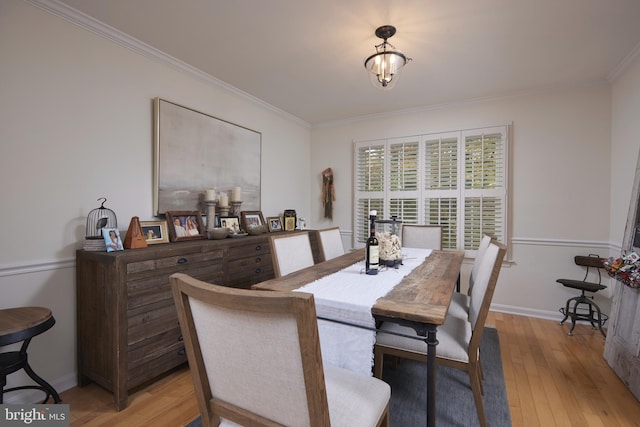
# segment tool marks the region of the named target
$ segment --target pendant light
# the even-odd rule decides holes
[[[401,68],[405,66],[411,59],[386,41],[396,33],[396,27],[389,25],[385,25],[376,29],[375,34],[379,38],[383,39],[383,43],[375,46],[376,52],[365,59],[364,64],[365,68],[371,73],[372,82],[383,89],[391,89],[397,79],[397,75]]]

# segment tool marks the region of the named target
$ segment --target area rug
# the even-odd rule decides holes
[[[390,425],[396,427],[418,427],[426,425],[426,364],[406,359],[402,359],[395,367],[386,364],[382,378],[391,385],[392,391],[390,406]],[[436,424],[440,427],[462,427],[479,426],[479,423],[467,372],[437,365],[437,390],[436,401],[437,415]],[[484,404],[488,425],[494,427],[511,427],[511,421],[504,378],[497,329],[490,327],[485,327],[481,344],[482,363],[484,375]],[[187,427],[201,427],[201,421],[199,417],[188,423]]]

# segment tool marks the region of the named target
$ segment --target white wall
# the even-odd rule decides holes
[[[152,219],[152,99],[158,96],[258,131],[262,133],[262,210],[265,217],[276,215],[288,208],[297,209],[302,217],[310,211],[309,186],[310,130],[306,124],[250,99],[142,55],[24,2],[2,1],[0,7],[0,196],[2,206],[0,226],[4,249],[0,253],[0,307],[39,305],[51,307],[57,322],[53,329],[32,342],[30,357],[35,370],[62,390],[75,384],[75,249],[82,247],[87,213],[100,205],[96,200],[103,196],[108,199],[106,206],[115,210],[123,237],[132,216],[139,216],[141,220]],[[8,377],[11,384],[24,380],[18,374]]]
[[[509,266],[503,269],[494,300],[494,309],[548,317],[558,317],[558,310],[575,291],[564,288],[554,281],[561,277],[582,277],[582,270],[573,264],[573,255],[593,253],[609,256],[609,211],[611,124],[610,88],[606,87],[581,87],[520,95],[508,98],[421,110],[394,115],[336,123],[312,129],[312,227],[323,227],[331,224],[322,217],[320,193],[320,172],[327,167],[334,169],[337,198],[333,223],[348,235],[352,229],[352,140],[362,140],[428,133],[512,123],[511,154],[511,201],[512,209],[511,234],[513,246]],[[609,302],[604,293],[597,298],[604,311],[609,312]],[[464,273],[468,273],[468,263]]]

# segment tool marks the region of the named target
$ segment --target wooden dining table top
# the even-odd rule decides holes
[[[376,317],[388,319],[400,319],[418,323],[434,325],[442,325],[444,321],[457,281],[464,256],[464,251],[445,251],[433,250],[429,256],[386,295],[378,299],[372,308],[372,314]],[[279,291],[292,291],[332,273],[337,272],[360,261],[364,260],[365,253],[364,249],[358,249],[333,259],[322,262],[282,277],[276,278],[253,285],[252,289]],[[389,271],[380,271],[379,274],[393,274]]]

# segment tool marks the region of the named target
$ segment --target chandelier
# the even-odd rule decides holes
[[[376,29],[375,34],[379,38],[383,39],[383,43],[375,46],[376,52],[365,59],[364,64],[365,68],[371,73],[372,82],[377,86],[379,84],[384,89],[390,89],[395,83],[397,73],[412,59],[408,57],[388,42],[387,39],[393,36],[396,32],[396,28],[390,25],[385,25]]]

